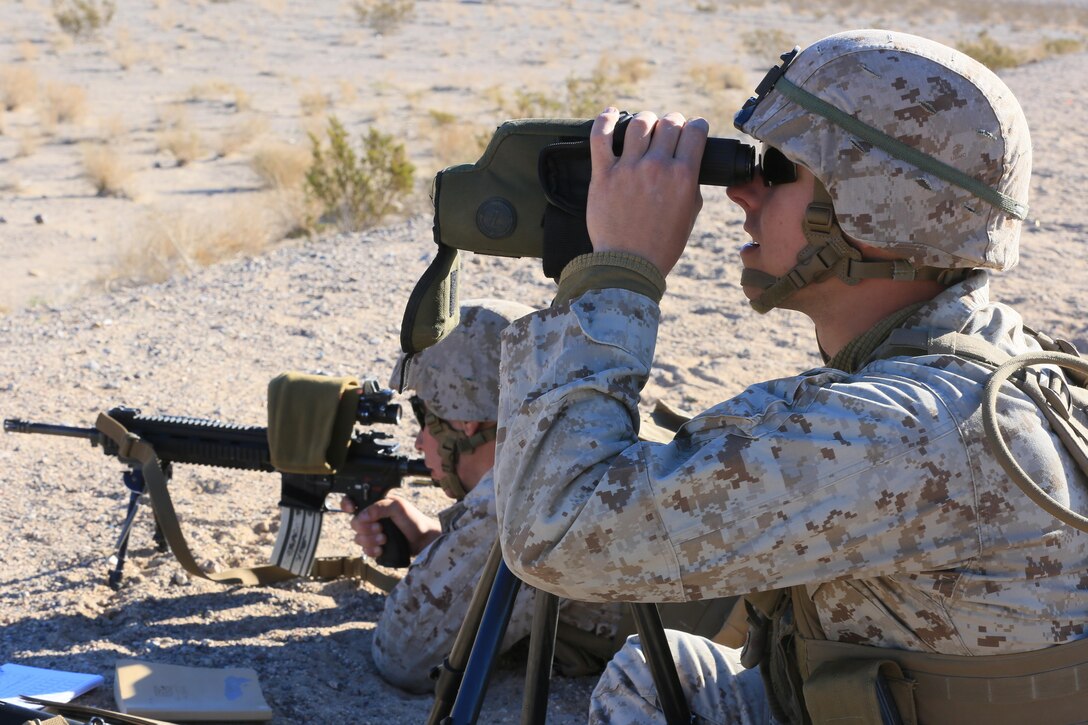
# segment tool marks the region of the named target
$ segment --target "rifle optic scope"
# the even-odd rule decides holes
[[[401,405],[389,402],[394,394],[391,390],[386,389],[373,392],[364,392],[360,397],[356,417],[357,421],[364,426],[378,423],[389,424],[398,424],[401,418]]]

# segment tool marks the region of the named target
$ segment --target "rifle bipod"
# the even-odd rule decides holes
[[[141,468],[135,467],[123,473],[123,481],[130,494],[125,517],[122,523],[121,531],[116,546],[116,553],[110,558],[109,562],[112,567],[109,571],[107,581],[110,588],[116,590],[120,588],[131,529],[137,512],[140,496],[144,493],[146,486]],[[160,525],[156,516],[153,540],[158,551],[162,552],[167,550],[167,543]],[[168,479],[171,472],[171,466],[167,463],[164,467],[164,473]]]
[[[500,548],[497,541],[492,548],[462,624],[449,655],[438,670],[434,702],[427,723],[431,725],[469,725],[477,721],[521,583],[503,562]],[[548,693],[558,620],[559,600],[555,595],[538,590],[531,631],[521,722],[525,725],[545,723]],[[667,642],[657,606],[651,603],[631,603],[636,629],[646,656],[668,725],[690,725],[692,719]]]

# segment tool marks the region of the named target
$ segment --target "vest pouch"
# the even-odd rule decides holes
[[[842,660],[826,662],[818,666],[804,683],[803,692],[806,709],[813,725],[849,724],[854,725],[917,725],[913,697],[913,683],[905,677],[897,664],[889,660]]]
[[[809,640],[800,637],[796,639],[799,669],[806,680],[830,663],[872,661],[880,663],[892,660],[913,685],[913,702],[918,722],[927,725],[946,723],[975,722],[991,725],[1022,725],[1026,722],[1044,722],[1055,725],[1083,723],[1088,712],[1088,638],[1027,652],[984,656],[944,655],[874,647],[840,642]],[[909,715],[897,697],[905,724]],[[893,695],[897,692],[893,678],[888,678]]]

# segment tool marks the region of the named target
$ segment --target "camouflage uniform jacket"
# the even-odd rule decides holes
[[[517,575],[539,587],[580,600],[678,601],[804,585],[829,640],[957,655],[984,655],[1036,649],[1083,637],[1088,621],[1088,537],[1054,520],[1025,497],[990,454],[978,411],[988,368],[961,358],[937,355],[875,359],[853,374],[825,367],[755,385],[687,422],[671,444],[636,443],[636,405],[651,366],[660,311],[653,300],[627,290],[596,290],[518,321],[504,332],[497,462],[499,521],[506,560]],[[1036,482],[1079,512],[1088,508],[1088,485],[1028,399],[1007,385],[997,410],[1014,455]],[[1034,348],[1014,310],[989,302],[986,272],[977,272],[922,307],[905,324],[979,335],[1010,354]]]
[[[460,501],[441,512],[440,519],[443,533],[414,559],[405,577],[389,594],[374,634],[372,654],[381,676],[392,684],[413,692],[432,691],[434,684],[429,674],[449,653],[469,606],[472,594],[498,532],[497,528],[493,479],[490,472]],[[561,602],[560,619],[582,629],[611,637],[620,623],[621,605],[586,604],[577,602]],[[501,647],[506,651],[530,632],[536,590],[522,586]]]

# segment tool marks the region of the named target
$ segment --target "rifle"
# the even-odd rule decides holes
[[[347,495],[360,510],[377,501],[408,477],[430,478],[430,472],[422,460],[396,455],[398,445],[388,441],[389,435],[378,431],[354,431],[343,466],[327,475],[280,472],[272,465],[266,428],[187,417],[142,415],[140,409],[118,406],[100,415],[95,427],[87,428],[4,419],[4,431],[82,438],[129,466],[122,478],[131,495],[107,581],[113,589],[119,588],[130,531],[141,493],[149,489],[155,513],[155,542],[165,551],[167,541],[180,563],[197,576],[233,583],[264,583],[312,573],[327,496],[336,493]],[[218,577],[206,575],[196,565],[180,532],[166,488],[174,463],[281,473],[281,524],[269,567],[232,570]],[[379,390],[373,381],[365,381],[355,420],[363,425],[400,422],[400,406],[389,402],[393,391]],[[384,566],[407,567],[410,556],[405,536],[388,518],[381,521],[387,541],[378,563]]]

